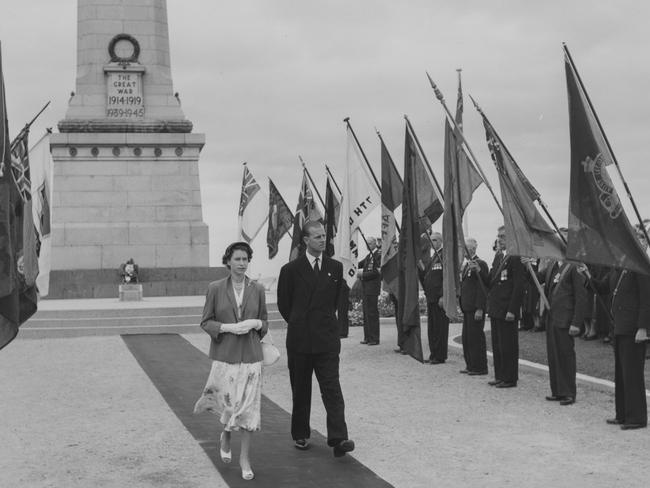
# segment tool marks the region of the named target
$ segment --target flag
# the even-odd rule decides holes
[[[413,188],[414,194],[417,199],[419,233],[427,232],[443,213],[443,199],[439,192],[434,178],[427,169],[423,160],[423,155],[421,155],[415,142],[415,137],[407,120],[406,128],[405,147],[405,158],[409,160],[409,167],[411,167],[413,172]]]
[[[302,238],[302,228],[305,223],[313,220],[322,221],[323,217],[316,204],[314,197],[314,192],[311,187],[308,174],[307,169],[303,167],[303,177],[295,215],[293,221],[293,226],[292,241],[289,260],[292,260],[300,256],[304,251],[304,244]]]
[[[357,242],[359,227],[363,221],[381,202],[380,192],[355,140],[349,125],[348,124],[347,133],[346,171],[343,185],[339,223],[335,240],[335,256],[343,265],[343,273],[349,287],[352,288],[356,279],[358,252]]]
[[[269,208],[268,221],[267,238],[268,256],[270,260],[277,255],[279,242],[284,235],[291,229],[294,218],[289,208],[273,182],[269,177]]]
[[[421,363],[423,359],[420,324],[419,299],[419,289],[417,271],[417,264],[420,254],[420,212],[418,204],[417,183],[416,179],[418,175],[416,153],[413,141],[409,133],[407,124],[404,160],[401,229],[398,247],[398,310],[404,335],[404,340],[401,347]]]
[[[463,214],[475,189],[479,186],[482,180],[467,158],[462,156],[463,152],[457,137],[446,118],[445,121],[444,170],[444,193],[445,211],[443,215],[442,231],[443,241],[443,298],[446,315],[451,319],[456,319],[457,315],[458,297],[460,293],[460,275],[463,256],[465,238],[462,225]]]
[[[244,168],[239,209],[238,213],[239,221],[239,234],[241,239],[249,243],[255,238],[268,218],[268,214],[266,205],[266,201],[260,186],[255,179],[244,162]]]
[[[327,175],[325,198],[325,219],[326,241],[326,254],[330,257],[334,255],[335,251],[333,242],[337,232],[338,225],[338,221],[340,214],[340,196],[336,195],[333,186],[334,181],[332,176],[328,170]]]
[[[567,257],[573,260],[612,267],[627,269],[645,274],[650,274],[650,260],[641,246],[627,217],[606,168],[614,159],[605,140],[605,136],[598,124],[596,113],[581,82],[576,69],[565,46],[565,64],[568,96],[571,149],[571,160]]]
[[[36,310],[36,303],[37,299],[35,286],[26,286],[22,273],[23,232],[22,234],[24,206],[12,168],[11,145],[9,141],[5,91],[0,57],[0,349],[4,347],[16,337],[20,325],[30,317]]]
[[[386,288],[396,297],[398,296],[398,253],[397,222],[393,211],[402,203],[403,182],[387,149],[382,139],[381,142],[381,181],[382,187],[381,192],[382,210],[381,233],[382,237],[381,258],[381,275]]]
[[[49,295],[49,279],[51,267],[51,247],[52,243],[51,232],[51,215],[52,161],[49,147],[50,141],[50,133],[48,132],[29,150],[30,175],[31,173],[32,214],[37,236],[37,246],[40,242],[37,250],[38,258],[38,275],[36,279],[36,283],[40,297]]]
[[[481,112],[486,133],[487,144],[498,173],[501,191],[505,226],[507,237],[507,252],[513,255],[538,258],[547,257],[558,260],[565,260],[564,246],[558,235],[547,223],[534,205],[534,201],[539,199],[540,195],[523,173],[485,115]]]
[[[38,264],[38,252],[40,244],[33,217],[30,168],[28,142],[29,128],[25,127],[11,144],[11,155],[13,176],[21,198],[23,207],[21,227],[22,239],[20,250],[22,257],[22,275],[28,288],[33,286],[39,273]]]

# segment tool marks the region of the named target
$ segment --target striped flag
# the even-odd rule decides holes
[[[304,244],[302,238],[302,228],[305,223],[312,220],[319,221],[323,221],[323,216],[316,203],[314,196],[314,192],[311,187],[306,168],[303,167],[303,177],[300,189],[296,210],[293,221],[292,241],[289,260],[297,259],[304,251]]]
[[[270,260],[277,255],[279,242],[284,235],[291,229],[294,218],[289,208],[273,182],[269,177],[269,209],[268,220],[267,239],[268,255]]]

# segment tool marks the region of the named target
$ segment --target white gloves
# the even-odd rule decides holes
[[[221,332],[231,333],[237,335],[242,335],[248,333],[250,330],[255,329],[259,330],[262,326],[262,321],[258,319],[248,319],[232,324],[221,324]]]

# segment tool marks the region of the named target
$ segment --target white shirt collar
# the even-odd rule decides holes
[[[315,262],[315,261],[318,257],[319,261],[319,266],[322,270],[322,259],[323,255],[322,253],[318,256],[316,257],[312,255],[309,253],[307,253],[307,256],[309,261],[312,268],[314,268]]]

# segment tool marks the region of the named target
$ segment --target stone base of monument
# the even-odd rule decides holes
[[[209,283],[222,278],[228,275],[228,270],[224,267],[145,268],[140,267],[138,277],[143,289],[143,295],[147,297],[172,296],[188,296],[205,295]],[[98,270],[51,270],[50,275],[49,295],[43,299],[113,298],[118,298],[118,285],[122,279],[118,269],[100,269]]]
[[[141,301],[143,296],[143,289],[142,284],[120,284],[118,289],[119,295],[119,301]]]

